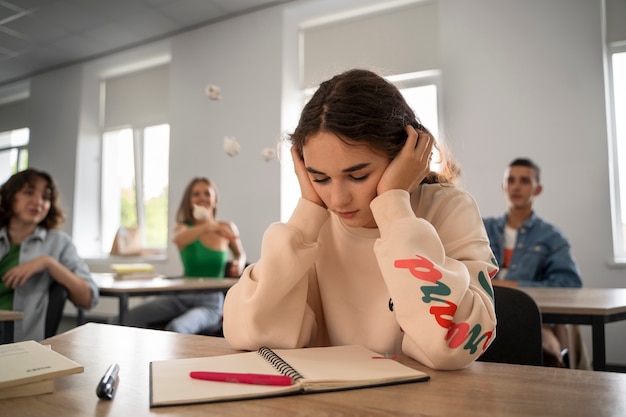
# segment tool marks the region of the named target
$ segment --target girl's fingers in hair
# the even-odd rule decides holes
[[[418,137],[419,137],[418,132],[413,126],[409,125],[408,125],[404,127],[407,134],[407,138],[406,143],[404,147],[407,151],[411,150],[416,149],[419,144]]]
[[[419,160],[423,161],[430,158],[434,142],[434,138],[428,133],[423,131],[418,131],[418,137],[416,150],[417,156]]]

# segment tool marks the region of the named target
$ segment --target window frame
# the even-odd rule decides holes
[[[608,46],[607,55],[606,75],[607,79],[607,119],[608,141],[610,177],[611,210],[612,216],[613,247],[612,262],[616,265],[626,266],[626,217],[622,215],[624,205],[626,205],[626,195],[622,194],[621,190],[622,186],[622,181],[626,181],[626,163],[620,164],[619,152],[618,148],[619,144],[616,104],[615,89],[613,66],[613,58],[615,54],[619,54],[626,53],[626,41],[612,43]],[[626,149],[621,151],[626,154]],[[621,132],[623,136],[626,132]]]
[[[119,127],[103,130],[101,136],[101,148],[102,162],[100,172],[101,179],[105,177],[105,135],[108,133],[122,131],[128,129],[132,132],[133,162],[135,185],[135,207],[137,219],[137,225],[141,231],[142,244],[143,250],[140,258],[153,257],[165,257],[167,250],[167,242],[169,238],[169,226],[166,222],[166,245],[162,248],[146,247],[146,213],[144,197],[145,171],[144,163],[145,151],[145,130],[160,126],[167,126],[169,132],[171,128],[169,122],[161,123],[150,123],[152,124]],[[105,188],[101,180],[100,199],[101,215],[99,221],[99,231],[101,238],[101,256],[105,258],[113,256],[110,251],[117,229],[113,230],[105,230],[107,223],[105,220],[107,210],[105,206],[107,198],[104,196]],[[168,153],[171,137],[168,132]],[[168,177],[167,187],[169,187],[169,172]]]
[[[27,131],[26,135],[27,137],[26,143],[18,145],[14,145],[10,144],[6,146],[0,146],[0,153],[6,152],[10,152],[13,150],[17,151],[16,163],[14,167],[10,167],[9,176],[6,178],[0,181],[0,184],[4,183],[10,176],[22,170],[28,168],[28,162],[29,154],[28,147],[30,143],[30,128],[26,127],[23,127],[0,132],[0,134],[6,134],[10,135],[14,132],[18,131],[23,130]],[[26,159],[25,166],[22,167],[20,164],[23,158],[24,153]]]

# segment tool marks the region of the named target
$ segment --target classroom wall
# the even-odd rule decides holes
[[[462,183],[475,197],[484,215],[499,215],[506,208],[500,187],[504,166],[516,156],[528,156],[536,160],[543,168],[544,193],[537,199],[537,212],[548,221],[556,222],[570,239],[587,287],[625,287],[625,269],[610,265],[612,254],[607,136],[603,70],[602,0],[438,0],[438,32],[443,94],[442,132],[463,169]],[[192,176],[207,175],[216,180],[220,191],[220,217],[237,222],[251,262],[259,256],[261,236],[269,223],[280,218],[280,171],[278,161],[262,162],[260,150],[273,146],[293,113],[294,91],[299,87],[297,25],[301,22],[330,15],[345,8],[404,4],[408,1],[340,0],[298,1],[218,23],[170,38],[166,50],[171,54],[170,75],[171,160],[170,214],[171,222],[183,187]],[[34,118],[31,134],[31,165],[50,170],[57,178],[70,209],[69,225],[73,224],[72,208],[80,204],[72,191],[80,187],[97,189],[98,184],[81,177],[75,185],[76,166],[87,163],[75,153],[85,139],[76,137],[85,125],[85,116],[76,116],[84,98],[87,64],[35,77],[32,81],[31,99]],[[626,364],[626,353],[623,349],[624,322],[607,325],[607,362]],[[226,156],[221,147],[224,136],[234,136],[241,144],[241,154],[233,158]],[[178,273],[181,267],[174,249],[168,249],[168,260],[161,265],[165,273]],[[222,101],[209,101],[204,95],[204,86],[210,83],[222,87]],[[404,45],[397,45],[398,53],[411,53],[411,39]],[[92,208],[79,211],[86,222]],[[585,337],[590,344],[589,328],[583,327]],[[293,104],[281,108],[281,101]]]
[[[239,229],[250,262],[258,259],[262,235],[268,224],[279,220],[280,192],[279,165],[276,159],[265,163],[260,154],[265,147],[275,149],[281,134],[280,102],[281,94],[281,9],[270,9],[219,23],[175,37],[172,43],[172,61],[170,67],[170,119],[171,129],[170,170],[171,176],[169,202],[170,219],[174,217],[184,188],[192,177],[207,176],[216,182],[219,192],[218,218],[234,221]],[[167,272],[180,274],[182,269],[176,249],[171,245],[168,249]],[[234,137],[242,147],[240,153],[232,158],[223,149],[224,136]],[[220,86],[222,99],[216,101],[207,99],[203,89],[209,84]]]
[[[542,168],[543,193],[537,198],[536,211],[543,218],[558,225],[569,238],[582,274],[583,284],[588,287],[626,287],[626,270],[611,265],[612,247],[607,136],[603,70],[601,1],[576,0],[530,1],[506,1],[474,0],[466,2],[443,0],[440,4],[440,34],[444,91],[444,131],[462,167],[464,186],[475,196],[483,215],[499,215],[506,209],[501,184],[504,167],[517,156],[532,157]],[[607,325],[607,362],[625,364],[626,356],[623,346],[626,322]],[[589,327],[583,326],[589,341]]]

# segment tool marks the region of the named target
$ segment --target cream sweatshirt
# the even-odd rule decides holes
[[[264,233],[259,262],[248,267],[238,283],[229,290],[224,304],[224,333],[228,342],[236,349],[254,350],[262,346],[278,348],[360,344],[380,353],[392,355],[401,352],[434,369],[460,369],[472,363],[488,346],[495,336],[496,321],[491,280],[497,268],[477,205],[469,194],[454,186],[437,184],[422,184],[411,194],[401,190],[392,190],[379,195],[370,203],[378,228],[353,228],[345,226],[336,215],[305,199],[301,198],[288,223],[273,223]]]

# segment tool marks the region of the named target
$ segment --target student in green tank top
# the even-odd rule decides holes
[[[192,180],[186,188],[177,212],[177,224],[174,229],[173,240],[179,250],[185,277],[223,277],[229,256],[232,255],[231,266],[227,276],[240,277],[246,262],[246,257],[236,225],[232,222],[220,221],[216,218],[218,198],[216,185],[204,176]],[[181,333],[210,333],[221,328],[222,312],[224,296],[220,291],[208,293],[186,294],[153,297],[129,311],[128,324],[137,327],[152,327],[166,322],[165,329]]]

